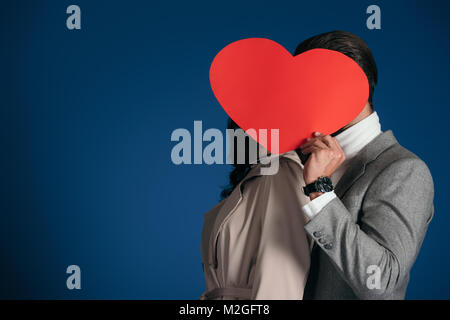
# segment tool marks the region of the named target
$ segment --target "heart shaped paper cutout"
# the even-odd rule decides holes
[[[215,96],[228,115],[255,140],[273,153],[277,150],[270,145],[270,129],[279,129],[279,137],[278,154],[297,149],[302,142],[316,131],[326,134],[330,134],[340,129],[354,119],[363,109],[368,99],[369,91],[368,81],[364,72],[355,61],[340,52],[324,49],[312,49],[294,57],[281,45],[271,40],[262,38],[250,38],[231,43],[219,52],[213,60],[210,70],[210,83]],[[266,129],[267,139],[261,140],[256,136],[260,129]]]

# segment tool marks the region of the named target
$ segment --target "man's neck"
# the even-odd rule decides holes
[[[374,112],[372,106],[368,103],[367,103],[364,108],[357,117],[348,124],[337,131],[331,134],[332,137],[335,137],[347,129],[358,123],[368,117]]]

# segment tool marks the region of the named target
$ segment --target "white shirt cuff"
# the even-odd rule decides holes
[[[326,192],[311,201],[302,207],[302,210],[305,215],[310,219],[311,219],[316,215],[330,202],[335,198],[336,198],[336,195],[334,191],[330,191],[332,192]]]

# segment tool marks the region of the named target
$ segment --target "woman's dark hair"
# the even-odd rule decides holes
[[[241,164],[237,161],[238,152],[242,152],[242,150],[238,150],[238,148],[243,146],[237,141],[237,137],[235,136],[233,155],[234,156],[233,163],[234,168],[231,172],[229,176],[229,185],[222,190],[221,195],[222,199],[228,197],[234,189],[247,174],[250,170],[251,166],[250,161],[250,137],[246,136],[245,139],[245,162]],[[230,117],[228,121],[227,129],[232,129],[234,130],[241,129]],[[259,149],[257,145],[257,153]]]
[[[321,34],[312,37],[300,43],[295,50],[294,56],[315,48],[320,48],[332,50],[340,52],[353,59],[363,70],[368,78],[369,86],[369,96],[368,101],[373,109],[373,104],[372,99],[375,86],[378,80],[378,74],[376,64],[373,56],[370,50],[364,41],[354,34],[344,31],[333,31]],[[245,149],[246,161],[244,164],[237,164],[236,157],[238,143],[234,143],[235,149],[234,153],[235,157],[233,164],[234,168],[229,177],[229,184],[221,193],[222,198],[226,198],[246,175],[248,173],[251,166],[248,162],[249,145],[246,137]],[[240,129],[233,120],[229,119],[228,124],[228,129]]]
[[[373,109],[373,104],[372,100],[375,86],[378,80],[378,74],[375,60],[367,44],[359,37],[349,32],[343,31],[332,31],[330,32],[324,33],[317,35],[305,40],[298,45],[294,53],[294,56],[309,50],[319,48],[327,49],[337,51],[342,53],[354,60],[362,68],[365,73],[369,83],[369,96],[368,101]]]

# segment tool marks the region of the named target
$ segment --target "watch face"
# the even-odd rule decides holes
[[[325,192],[329,192],[333,190],[332,180],[327,177],[321,177],[317,180],[316,181],[316,189],[320,192],[324,193]]]
[[[327,192],[326,191],[323,184],[319,182],[317,186],[317,187],[318,192],[325,193],[323,192]]]
[[[333,186],[328,184],[325,184],[323,185],[325,192],[329,192],[333,191]]]

